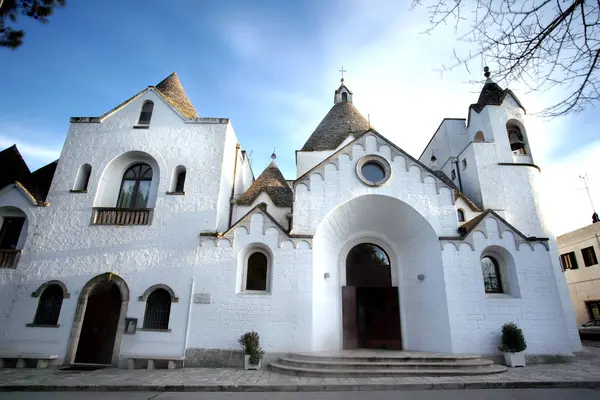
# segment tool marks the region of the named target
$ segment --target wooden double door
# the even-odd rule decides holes
[[[391,265],[388,256],[381,247],[368,243],[363,243],[354,247],[348,254],[346,262],[346,280],[347,286],[342,287],[343,345],[343,349],[356,349],[361,348],[402,350],[399,298],[398,287],[392,286]]]
[[[343,336],[343,349],[356,349],[360,348],[402,350],[398,287],[363,287],[343,286],[342,292]]]

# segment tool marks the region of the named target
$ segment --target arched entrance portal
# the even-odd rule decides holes
[[[391,263],[389,257],[381,247],[370,243],[362,243],[353,247],[349,252],[346,259],[346,285],[342,289],[343,337],[344,349],[368,348],[375,349],[402,349],[400,322],[400,314],[398,288],[392,285]]]
[[[118,366],[120,348],[124,327],[124,318],[126,313],[129,297],[129,290],[123,279],[111,273],[107,273],[98,276],[89,281],[82,290],[77,307],[65,363],[100,364]]]

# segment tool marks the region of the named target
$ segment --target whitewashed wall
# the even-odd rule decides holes
[[[130,287],[130,301],[127,316],[143,320],[144,304],[136,299],[150,286],[160,283],[170,286],[182,301],[172,305],[170,333],[144,332],[131,336],[124,335],[121,352],[154,352],[183,354],[186,305],[198,247],[198,234],[202,231],[214,231],[227,225],[236,139],[227,120],[204,118],[187,124],[154,92],[148,91],[100,123],[77,123],[71,124],[48,198],[51,207],[26,207],[12,196],[1,196],[2,201],[21,208],[34,215],[21,261],[16,270],[0,270],[0,293],[15,292],[1,328],[0,348],[10,348],[15,351],[43,348],[64,357],[80,289],[93,277],[105,272],[112,272],[122,277]],[[156,160],[156,175],[160,177],[156,187],[154,217],[150,226],[90,226],[94,198],[103,197],[97,192],[102,174],[112,160],[127,152],[143,152]],[[72,295],[63,302],[58,328],[27,328],[24,324],[32,322],[38,299],[30,296],[46,280],[61,280]],[[173,168],[183,164],[187,170],[185,196],[167,196]],[[79,168],[84,162],[92,166],[88,193],[70,193]],[[134,129],[143,102],[149,99],[155,103],[150,129]]]
[[[573,347],[568,326],[563,315],[562,300],[558,292],[550,252],[540,243],[523,243],[517,246],[514,234],[506,229],[500,230],[498,221],[493,216],[488,216],[471,235],[473,248],[467,243],[460,244],[459,249],[453,244],[445,244],[443,254],[446,291],[448,298],[453,351],[459,353],[477,353],[484,354],[497,353],[500,343],[501,327],[504,322],[515,322],[523,329],[528,345],[527,354],[560,354],[567,355],[577,350],[577,346]],[[503,275],[503,284],[509,293],[497,294],[485,294],[482,271],[480,261],[486,250],[491,251],[500,262]],[[501,249],[510,254],[505,254]]]
[[[311,313],[312,283],[312,251],[307,240],[290,239],[282,232],[278,230],[260,210],[256,210],[252,215],[248,216],[246,224],[237,228],[223,239],[202,238],[202,244],[198,251],[197,266],[194,270],[195,293],[207,293],[211,295],[211,304],[194,304],[192,310],[188,348],[207,349],[239,349],[238,337],[248,331],[255,330],[260,334],[261,344],[266,351],[273,352],[298,351],[311,351],[310,335],[312,322]],[[262,293],[244,292],[242,282],[245,257],[255,248],[266,249],[271,255],[270,291]]]
[[[258,196],[252,204],[248,205],[234,205],[234,216],[233,223],[237,222],[241,218],[253,208],[257,205],[264,203],[266,204],[268,213],[284,228],[288,230],[289,224],[287,216],[291,211],[291,207],[279,207],[275,205],[267,193],[263,192]]]

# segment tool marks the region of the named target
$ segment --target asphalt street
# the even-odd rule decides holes
[[[390,391],[336,392],[294,392],[290,393],[280,392],[267,392],[263,393],[249,392],[224,393],[218,392],[213,393],[191,392],[169,392],[165,393],[151,392],[0,392],[0,400],[146,400],[268,400],[361,400],[365,399],[374,400],[428,400],[433,399],[456,400],[470,399],[503,400],[565,400],[569,399],[586,400],[595,400],[600,399],[600,390],[584,389],[484,389],[480,390],[424,390]]]

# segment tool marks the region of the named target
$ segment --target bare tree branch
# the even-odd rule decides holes
[[[557,101],[540,112],[544,116],[551,117],[579,112],[600,101],[600,64],[598,59],[600,52],[600,0],[414,0],[411,8],[424,7],[428,10],[429,27],[425,33],[430,33],[441,25],[454,23],[459,41],[466,43],[471,49],[465,54],[454,53],[455,62],[443,69],[449,71],[478,59],[485,61],[494,72],[494,81],[506,84],[512,81],[522,81],[530,90],[539,91],[553,90],[553,95],[560,92]]]

